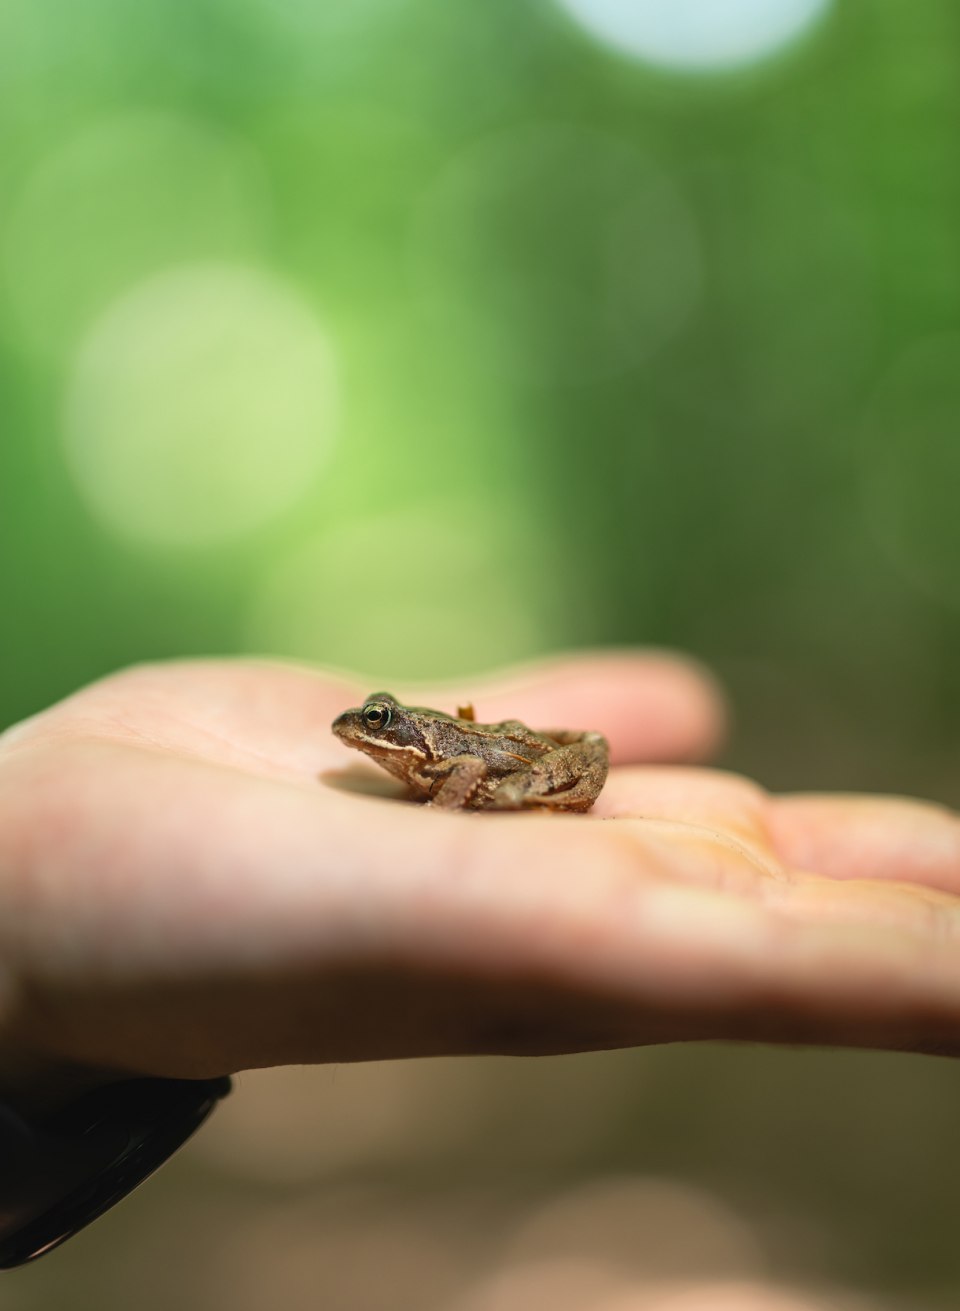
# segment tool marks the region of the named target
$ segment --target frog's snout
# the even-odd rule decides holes
[[[331,726],[333,733],[337,736],[341,738],[347,737],[355,726],[356,715],[355,711],[348,710],[336,717]]]

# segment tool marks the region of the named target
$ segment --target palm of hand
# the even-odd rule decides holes
[[[470,1051],[555,1051],[714,1036],[953,1049],[960,1031],[960,957],[954,947],[960,879],[960,824],[934,806],[894,799],[770,797],[745,779],[692,767],[618,764],[591,816],[445,814],[383,798],[372,767],[357,768],[329,732],[330,719],[367,689],[304,669],[263,663],[210,661],[137,668],[93,686],[0,739],[0,944],[7,971],[0,988],[9,1046],[31,1059],[142,1073],[200,1077],[265,1064]],[[690,759],[713,745],[719,714],[709,689],[689,667],[661,658],[614,656],[557,663],[475,693],[483,718],[600,729],[612,740],[615,762]]]

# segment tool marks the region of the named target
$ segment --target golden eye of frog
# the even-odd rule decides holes
[[[427,708],[402,706],[389,692],[370,695],[361,707],[347,710],[333,722],[332,731],[347,745],[363,752],[406,783],[415,797],[442,808],[521,810],[533,808],[585,812],[594,803],[606,780],[609,761],[608,743],[600,733],[550,729],[533,731],[515,719],[489,725],[475,722],[472,707],[460,707],[457,717]]]

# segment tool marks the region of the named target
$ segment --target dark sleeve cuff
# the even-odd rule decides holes
[[[189,1138],[232,1087],[230,1078],[207,1080],[138,1079],[110,1085],[89,1093],[35,1125],[0,1102],[0,1269],[21,1265],[56,1247],[113,1206],[147,1178]]]

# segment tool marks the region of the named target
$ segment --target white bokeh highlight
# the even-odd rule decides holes
[[[279,518],[308,492],[330,451],[338,414],[337,374],[331,345],[311,306],[281,279],[256,267],[200,265],[173,270],[141,283],[112,305],[88,332],[77,355],[66,397],[63,433],[66,457],[80,493],[101,524],[129,541],[160,547],[199,547],[237,540]]]
[[[801,36],[826,13],[832,0],[556,0],[589,34],[603,43],[649,63],[679,70],[706,71],[740,67],[769,57]]]

